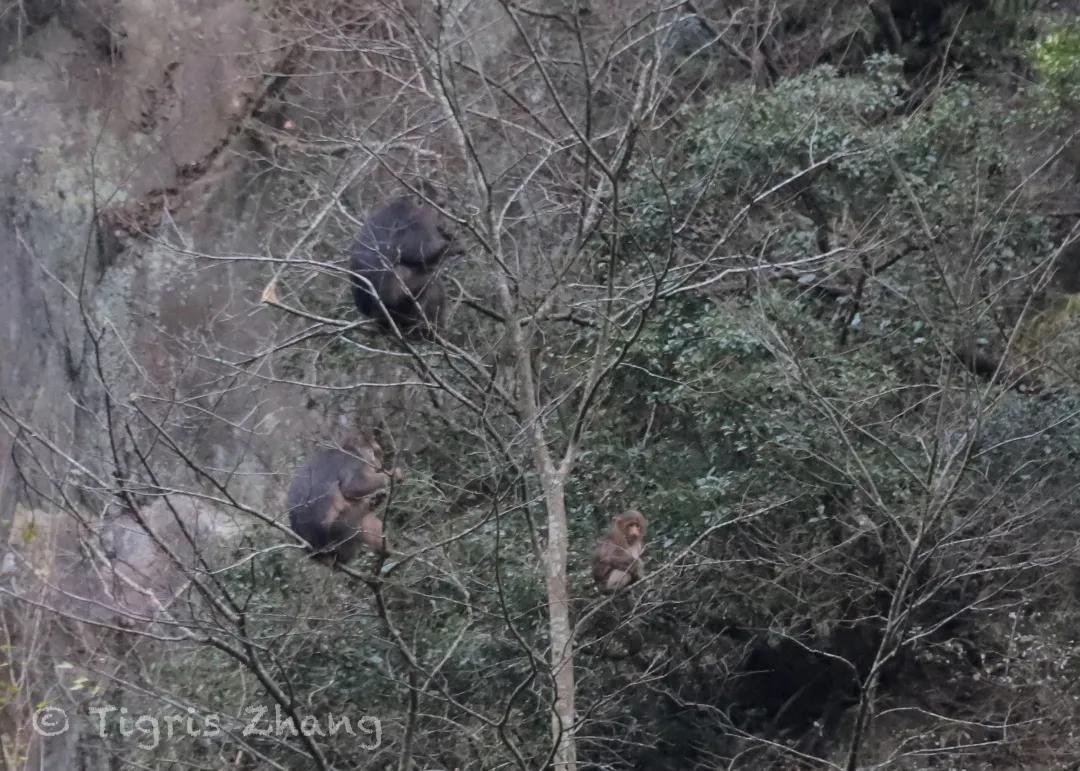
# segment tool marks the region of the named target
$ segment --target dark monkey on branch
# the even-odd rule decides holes
[[[592,567],[593,577],[599,589],[603,592],[612,592],[625,587],[644,577],[644,565],[641,557],[643,549],[647,522],[641,513],[631,510],[612,518],[612,529],[600,540],[597,546]]]
[[[371,510],[371,497],[387,487],[391,480],[400,481],[405,478],[400,469],[384,470],[382,464],[382,450],[375,441],[349,440],[340,448],[319,449],[297,472],[287,497],[291,528],[309,543],[318,558],[324,561],[346,563],[355,557],[363,544],[377,554],[390,554],[383,540],[382,522]]]
[[[391,320],[403,334],[429,335],[442,326],[446,292],[436,273],[440,260],[461,252],[452,235],[440,226],[438,210],[428,203],[406,196],[373,210],[355,240],[351,250],[350,269],[354,273],[353,282],[354,299],[360,312],[377,320],[384,329],[391,329]]]

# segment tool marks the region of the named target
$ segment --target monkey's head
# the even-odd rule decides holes
[[[373,436],[365,434],[360,436],[354,436],[342,442],[342,450],[349,454],[354,456],[371,471],[386,475],[392,482],[401,483],[407,478],[405,472],[399,468],[386,469],[383,465],[384,457],[381,446]]]
[[[623,534],[629,544],[635,544],[643,540],[645,535],[647,522],[643,515],[639,512],[635,510],[629,510],[615,517],[614,522],[615,527]]]
[[[365,464],[376,470],[382,469],[382,448],[373,437],[365,436],[357,436],[345,440],[342,444],[342,450],[358,458]]]

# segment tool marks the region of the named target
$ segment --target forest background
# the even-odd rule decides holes
[[[1076,514],[1080,473],[1080,3],[1043,0],[591,0],[14,0],[0,17],[0,467],[0,752],[5,768],[292,768],[451,769],[1066,768],[1080,763],[1080,584]],[[445,265],[450,322],[433,342],[396,338],[357,314],[349,291],[348,246],[370,209],[428,183],[466,250]],[[363,428],[408,475],[379,508],[396,554],[332,571],[308,559],[283,504],[294,470],[313,451]],[[632,507],[649,517],[645,579],[612,597],[597,594],[588,571],[593,547],[615,514]],[[260,713],[307,730],[248,730]],[[328,717],[348,715],[355,732],[328,730]]]

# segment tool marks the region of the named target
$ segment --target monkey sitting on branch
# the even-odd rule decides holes
[[[353,291],[355,303],[361,313],[377,320],[386,331],[395,326],[404,335],[429,337],[443,325],[445,290],[435,271],[443,258],[462,253],[452,235],[440,226],[438,210],[426,202],[405,196],[373,210],[355,240],[351,251],[350,268],[353,273]]]
[[[384,541],[382,522],[372,511],[372,498],[394,481],[399,483],[405,477],[398,467],[388,471],[383,468],[381,447],[374,441],[348,440],[339,448],[320,449],[298,470],[289,491],[287,499],[292,529],[310,545],[316,559],[328,564],[348,563],[365,544],[372,552],[385,556],[391,553]]]
[[[630,510],[613,518],[611,530],[598,542],[592,566],[593,577],[601,592],[613,592],[623,588],[644,577],[644,567],[642,556],[647,521],[639,511]]]

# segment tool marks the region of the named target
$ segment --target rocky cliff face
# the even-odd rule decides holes
[[[139,573],[138,582],[174,593],[183,577],[156,574],[164,564],[147,538],[116,537],[118,521],[95,490],[113,471],[102,427],[107,397],[121,405],[142,394],[151,412],[160,389],[204,387],[224,371],[213,363],[227,341],[249,343],[266,322],[249,308],[253,276],[241,266],[200,262],[193,252],[212,245],[214,251],[258,254],[263,247],[236,148],[243,145],[242,127],[273,80],[262,74],[281,62],[282,52],[268,45],[263,21],[249,2],[89,1],[25,4],[26,13],[6,18],[0,36],[0,183],[6,194],[0,206],[0,417],[8,430],[0,431],[0,534],[9,544],[2,572],[17,583],[21,572],[37,568],[56,588],[37,598],[91,619],[93,603],[147,603],[147,596],[130,597],[130,586],[116,594],[115,578]],[[214,420],[198,428],[200,460],[235,473],[236,494],[259,506],[277,499],[275,477],[243,475],[289,465],[272,443]],[[49,470],[32,459],[45,444],[79,459],[86,467],[74,484],[86,494],[88,518],[81,524],[43,508],[26,506],[28,484],[42,493],[50,488]],[[74,731],[47,746],[46,767],[100,767]],[[47,634],[40,644],[56,656],[88,643],[85,630]],[[227,387],[216,389],[214,411],[221,415],[251,412],[251,392],[234,398]],[[262,388],[263,434],[268,431],[282,397]],[[95,573],[91,565],[105,555],[121,566],[111,578]],[[163,230],[191,251],[167,248],[154,238]],[[70,600],[77,594],[91,602],[76,610]]]
[[[219,333],[235,292],[236,271],[195,266],[192,256],[157,247],[152,237],[165,222],[179,241],[193,247],[212,242],[218,249],[257,252],[261,245],[231,178],[239,167],[232,149],[244,119],[255,109],[266,84],[262,74],[281,54],[261,54],[261,21],[245,2],[103,2],[37,8],[18,33],[8,28],[7,58],[0,67],[0,176],[9,195],[0,208],[0,360],[0,386],[9,415],[77,443],[91,441],[106,389],[95,372],[79,302],[109,343],[102,348],[110,389],[149,392],[151,384],[169,382],[182,364],[176,358],[188,333],[214,317]],[[16,471],[9,460],[10,436],[0,437],[0,511],[11,513]]]

